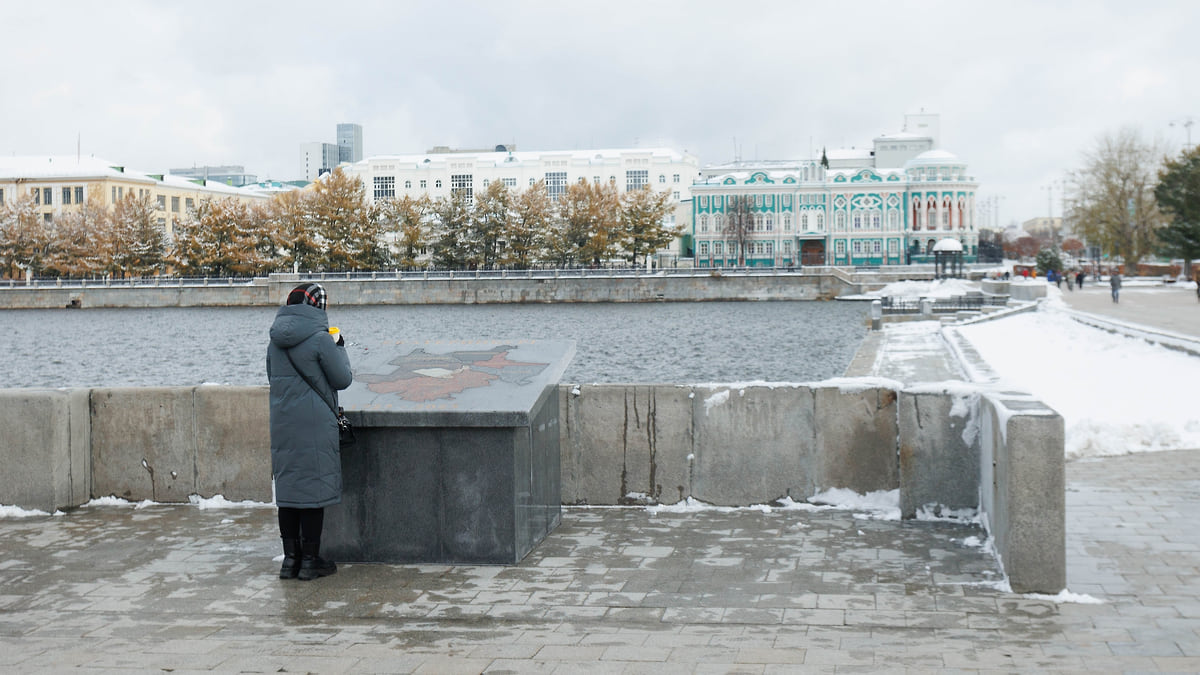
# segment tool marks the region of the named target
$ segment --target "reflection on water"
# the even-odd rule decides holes
[[[401,340],[558,338],[576,340],[577,354],[563,377],[566,382],[672,382],[813,381],[842,375],[865,333],[866,304],[847,302],[716,302],[700,303],[379,306],[373,307],[329,307],[330,323],[339,326],[351,344],[359,336]],[[0,310],[0,323],[9,346],[0,365],[0,388],[189,385],[209,383],[264,385],[267,332],[276,308],[172,308],[158,309]]]

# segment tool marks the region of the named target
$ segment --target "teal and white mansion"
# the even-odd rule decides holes
[[[738,162],[703,168],[700,179],[691,186],[692,216],[692,253],[697,267],[727,267],[739,264],[738,243],[726,230],[725,213],[731,199],[745,197],[753,200],[754,230],[745,236],[744,264],[748,266],[838,265],[887,265],[932,261],[933,244],[948,237],[962,243],[965,262],[975,261],[978,239],[975,212],[978,183],[954,154],[938,149],[938,118],[935,114],[906,115],[905,131],[874,138],[872,149],[827,151],[820,160]]]

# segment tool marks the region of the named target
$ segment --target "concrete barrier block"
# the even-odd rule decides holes
[[[860,386],[816,386],[813,391],[814,397],[813,427],[816,431],[816,452],[819,462],[815,478],[818,491],[830,488],[848,488],[860,493],[896,489],[899,484],[897,450],[897,392],[890,388],[878,387],[865,383]]]
[[[67,478],[66,492],[59,501],[59,506],[78,506],[90,500],[92,496],[91,416],[90,412],[91,390],[82,388],[68,390],[68,423],[70,438],[70,460]]]
[[[901,514],[903,518],[914,518],[918,510],[925,509],[939,515],[943,508],[958,510],[979,508],[979,444],[980,429],[978,392],[960,389],[942,391],[901,391],[899,395],[899,453],[898,460]]]
[[[269,388],[265,386],[253,387],[202,386],[195,389],[196,450],[196,492],[208,498],[219,493],[232,501],[251,500],[266,502],[272,501],[269,414]]]
[[[610,504],[629,503],[631,492],[667,503],[673,503],[691,493],[687,457],[692,451],[690,388],[670,385],[617,385],[560,385],[560,418],[562,426],[562,491],[564,504]]]
[[[815,482],[813,392],[808,386],[775,386],[728,387],[718,386],[696,387],[693,412],[695,432],[694,496],[703,501],[721,505],[744,505],[767,502],[787,495],[800,502],[814,493]]]
[[[53,513],[58,507],[74,505],[63,502],[71,492],[67,477],[70,473],[71,461],[69,425],[62,423],[70,418],[69,395],[63,391],[43,390],[0,390],[0,477],[0,504],[10,505]]]
[[[997,397],[992,400],[998,424],[1004,431],[999,434],[1002,445],[994,449],[993,502],[994,516],[992,533],[1014,592],[1023,593],[1033,592],[1054,594],[1066,587],[1064,423],[1062,417],[1039,401],[1027,399],[1009,399]]]
[[[133,501],[149,499],[162,502],[185,502],[196,490],[196,432],[193,405],[194,387],[164,387],[160,388],[106,388],[92,390],[91,409],[93,492],[96,496],[112,495]]]

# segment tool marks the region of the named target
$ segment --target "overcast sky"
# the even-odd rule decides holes
[[[1177,152],[1188,138],[1183,122],[1200,118],[1200,1],[1053,2],[887,1],[826,2],[684,1],[331,2],[111,1],[5,3],[0,38],[4,104],[0,106],[0,153],[21,155],[74,154],[77,150],[149,172],[202,164],[240,164],[261,178],[300,178],[299,144],[312,141],[336,142],[337,122],[361,123],[366,155],[420,153],[434,145],[481,147],[514,142],[521,151],[665,145],[692,153],[706,164],[742,159],[803,159],[825,147],[867,146],[877,134],[899,131],[906,113],[940,113],[942,147],[965,160],[980,183],[980,197],[999,196],[999,223],[1048,215],[1048,186],[1081,163],[1099,137],[1128,125]],[[1053,215],[1061,215],[1062,191],[1053,188]],[[1190,128],[1193,141],[1200,142],[1199,125]]]

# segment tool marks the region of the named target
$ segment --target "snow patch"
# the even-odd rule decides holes
[[[35,509],[26,509],[13,505],[0,505],[0,519],[9,518],[21,518],[51,515],[43,511]]]
[[[1031,599],[1044,600],[1053,602],[1057,604],[1104,604],[1105,601],[1086,594],[1080,594],[1064,589],[1055,595],[1035,594],[1024,594],[1023,597]]]

